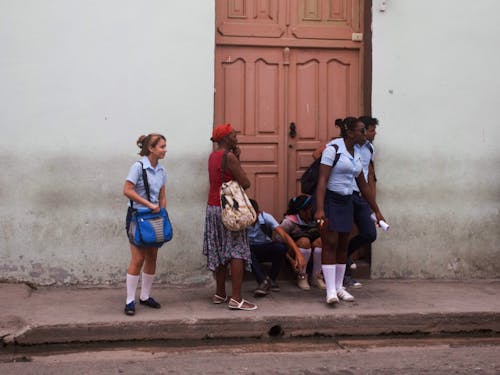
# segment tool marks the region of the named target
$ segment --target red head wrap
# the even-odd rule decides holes
[[[217,142],[221,141],[224,137],[230,134],[234,131],[234,130],[230,123],[226,124],[219,125],[213,129],[213,131],[211,139],[212,141]]]

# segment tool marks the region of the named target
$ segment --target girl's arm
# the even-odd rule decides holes
[[[282,238],[287,245],[290,250],[292,250],[295,256],[294,259],[295,264],[294,267],[297,270],[304,269],[306,265],[305,260],[296,243],[295,242],[282,227],[279,226],[274,229],[278,235]]]
[[[142,197],[135,191],[134,187],[135,185],[131,182],[127,180],[124,185],[123,194],[128,198],[133,201],[143,205],[149,208],[154,212],[159,212],[160,206],[151,202],[148,200]]]
[[[356,178],[356,181],[360,190],[362,194],[362,195],[369,204],[376,216],[377,220],[377,222],[381,220],[385,220],[376,202],[375,197],[373,193],[365,179],[363,173],[359,173],[361,174]]]
[[[166,190],[165,185],[160,189],[159,196],[159,206],[162,208],[166,208]]]
[[[317,199],[316,206],[317,204],[316,211],[314,217],[317,221],[325,219],[324,204],[324,198],[325,200],[327,182],[331,172],[332,167],[324,164],[320,164],[319,175],[318,182],[316,190],[316,201]]]

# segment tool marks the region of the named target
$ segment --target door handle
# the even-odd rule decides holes
[[[294,122],[291,122],[289,126],[289,135],[291,138],[295,138],[297,134],[296,126]]]

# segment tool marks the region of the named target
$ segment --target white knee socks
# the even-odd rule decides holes
[[[135,295],[139,279],[139,275],[131,275],[127,273],[126,278],[126,285],[127,293],[126,304],[128,304],[133,301],[135,300]]]
[[[140,299],[144,301],[148,299],[150,296],[154,275],[148,274],[147,274],[143,272],[142,274],[141,287]]]
[[[322,268],[321,253],[322,255],[322,248],[318,247],[315,247],[313,250],[313,275],[317,275],[321,272]]]
[[[336,277],[335,279],[336,289],[339,289],[343,287],[343,281],[346,269],[346,264],[336,264]]]
[[[334,264],[323,264],[322,267],[323,275],[326,286],[327,297],[327,301],[337,296],[336,287],[336,265]]]
[[[302,248],[299,248],[299,249],[303,256],[305,261],[305,265],[303,269],[301,270],[300,271],[301,274],[305,274],[306,272],[307,262],[308,264],[311,254],[311,248],[306,249]]]

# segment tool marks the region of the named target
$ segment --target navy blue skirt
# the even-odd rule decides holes
[[[324,205],[325,209],[325,214],[328,220],[328,230],[339,232],[351,232],[353,224],[353,204],[352,195],[342,195],[326,189],[325,201]]]

